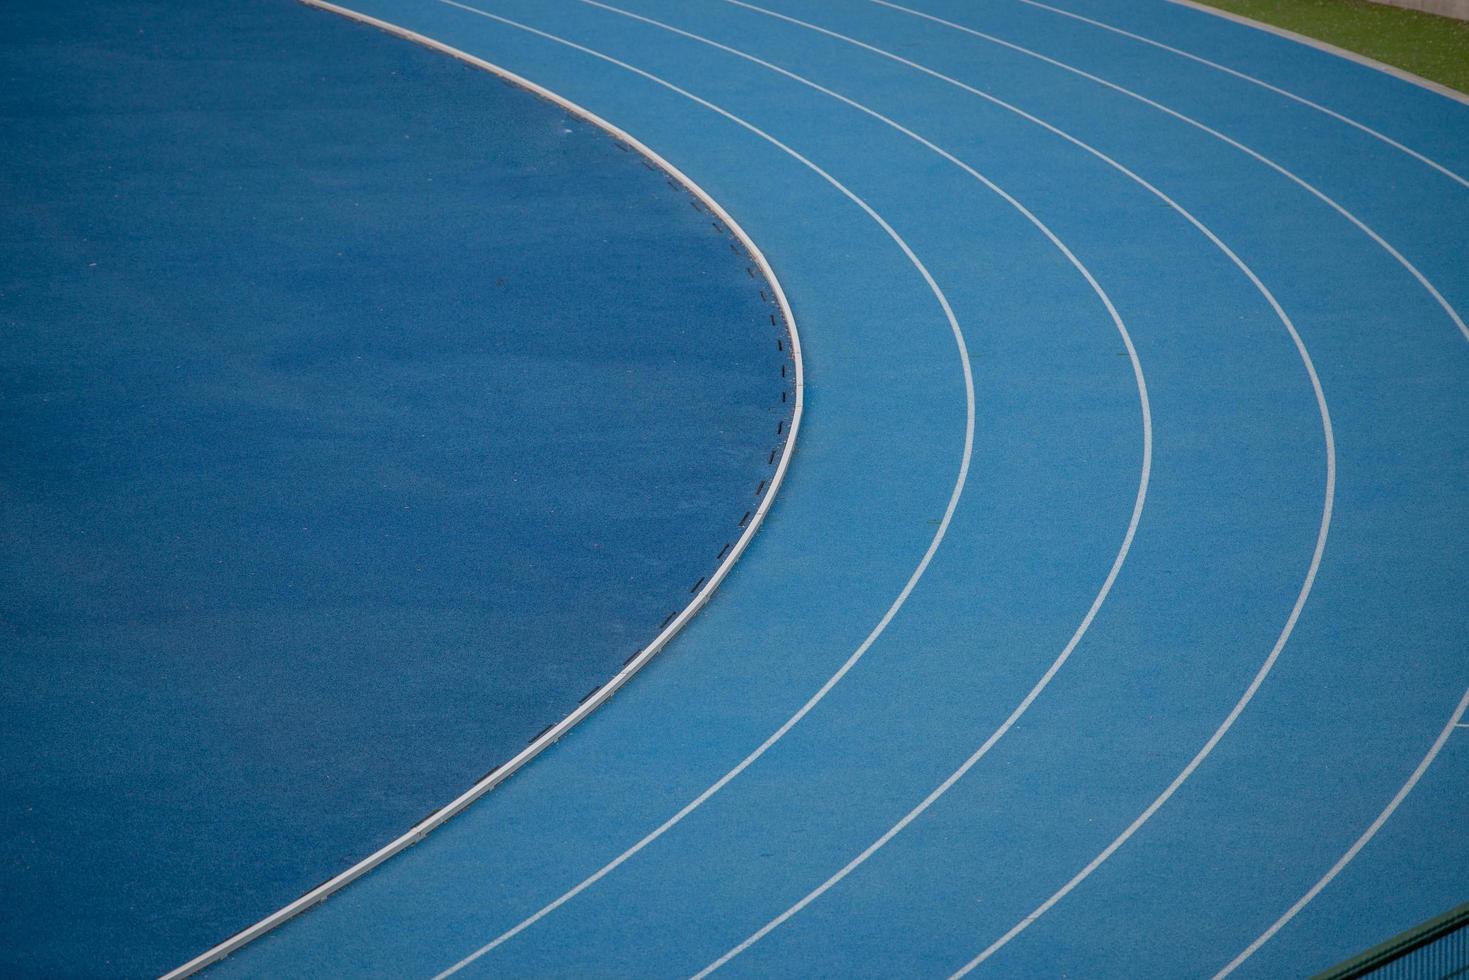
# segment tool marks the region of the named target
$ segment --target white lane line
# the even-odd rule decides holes
[[[1319,189],[1272,159],[1202,122],[1125,87],[1043,54],[966,26],[886,0],[867,0],[872,3],[920,18],[981,39],[1059,68],[1145,104],[1237,149],[1285,177],[1330,207],[1360,230],[1411,274],[1445,312],[1463,336],[1469,341],[1469,327],[1455,309],[1417,267],[1353,213]]]
[[[454,0],[438,0],[444,4],[481,16],[574,50],[633,73],[714,112],[779,149],[812,171],[866,213],[896,244],[919,273],[941,307],[955,341],[965,387],[966,415],[964,442],[957,478],[939,526],[924,554],[895,600],[859,647],[797,711],[738,764],[653,831],[558,898],[437,975],[433,980],[441,980],[464,968],[580,894],[670,830],[753,764],[809,713],[839,683],[883,633],[914,590],[947,533],[967,479],[972,456],[975,421],[975,395],[968,351],[962,330],[945,294],[907,242],[865,201],[816,164],[770,134],[725,109],[647,71],[567,39]]]
[[[1376,834],[1415,787],[1441,750],[1453,730],[1460,725],[1460,721],[1469,705],[1469,690],[1466,690],[1449,720],[1417,767],[1385,808],[1366,830],[1321,879],[1310,889],[1283,915],[1233,960],[1215,975],[1213,980],[1221,980],[1233,972],[1286,925],[1333,880]]]
[[[1268,675],[1292,631],[1312,587],[1327,541],[1334,503],[1336,472],[1334,432],[1326,399],[1313,362],[1291,318],[1253,270],[1207,226],[1160,189],[1091,145],[985,92],[892,53],[841,34],[738,0],[725,1],[809,29],[875,53],[923,72],[1009,110],[1059,136],[1116,169],[1170,207],[1199,231],[1241,271],[1265,300],[1290,335],[1313,388],[1322,425],[1326,464],[1322,515],[1313,557],[1294,607],[1276,643],[1241,700],[1212,739],[1165,792],[1104,855],[1078,877],[1055,900],[1074,887],[1152,815],[1207,756]],[[701,977],[723,965],[792,917],[862,864],[944,794],[991,749],[1048,684],[1086,628],[1090,619],[1010,717],[970,758],[906,816],[827,881],[702,971]]]
[[[799,333],[787,296],[764,255],[740,224],[708,193],[661,156],[623,130],[586,109],[502,67],[393,24],[323,0],[299,0],[305,5],[334,13],[446,54],[544,98],[576,117],[599,128],[626,145],[674,179],[719,218],[745,248],[771,287],[789,335],[794,372],[794,402],[787,437],[769,486],[740,537],[694,598],[648,645],[593,695],[509,760],[480,779],[463,794],[369,856],[262,919],[164,975],[163,980],[176,980],[194,973],[238,949],[324,899],[424,837],[519,770],[605,702],[665,647],[709,600],[746,549],[768,513],[788,470],[804,411],[804,364]]]
[[[1195,62],[1258,86],[1329,116],[1370,136],[1419,161],[1468,189],[1469,180],[1428,157],[1375,129],[1330,108],[1254,76],[1190,52],[1089,17],[1035,0],[1016,0],[1021,3],[1081,22]]]

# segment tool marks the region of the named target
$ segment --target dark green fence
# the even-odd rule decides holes
[[[1469,903],[1465,903],[1432,920],[1388,940],[1352,959],[1315,976],[1310,980],[1353,980],[1370,977],[1374,980],[1448,980],[1452,978],[1469,978]]]

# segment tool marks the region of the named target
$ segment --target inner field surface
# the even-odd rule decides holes
[[[152,975],[175,966],[360,860],[463,791],[610,678],[713,571],[768,485],[794,402],[787,327],[747,253],[692,195],[605,132],[481,70],[286,0],[207,4],[70,0],[11,9],[0,49],[0,197],[0,651],[0,971],[8,975]]]

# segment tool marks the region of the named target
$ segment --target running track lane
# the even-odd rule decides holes
[[[1191,228],[1134,185],[1038,127],[860,51],[722,3],[626,5],[782,65],[893,117],[990,175],[1044,219],[1090,265],[1129,323],[1147,369],[1158,432],[1154,484],[1132,557],[1075,658],[997,749],[886,850],[727,969],[789,975],[814,962],[869,975],[953,971],[1045,898],[1110,841],[1180,770],[1248,684],[1299,586],[1321,510],[1320,423],[1294,351],[1259,294]],[[766,70],[584,5],[481,5],[623,58],[752,119],[829,169],[899,228],[948,294],[970,339],[979,403],[973,482],[925,579],[869,655],[797,729],[696,814],[590,890],[469,968],[499,972],[692,973],[806,892],[900,816],[990,732],[1065,641],[1114,553],[1136,464],[1136,405],[1092,296],[1028,229],[943,159]],[[1463,337],[1404,267],[1329,207],[1229,145],[1078,75],[899,12],[862,4],[782,3],[780,10],[893,49],[1017,104],[1111,154],[1197,214],[1270,284],[1303,333],[1330,397],[1343,470],[1331,545],[1300,626],[1257,698],[1185,788],[1091,879],[985,966],[1009,975],[1087,965],[1090,972],[1213,973],[1267,927],[1343,854],[1417,765],[1462,684],[1464,458]],[[928,351],[940,377],[942,324],[911,269],[850,205],[730,125],[580,53],[428,2],[379,4],[374,12],[529,75],[620,124],[668,155],[742,219],[790,287],[813,369],[807,442],[769,529],[720,598],[645,679],[541,761],[433,839],[224,966],[254,973],[383,970],[433,974],[555,897],[676,810],[774,729],[843,656],[821,642],[867,602],[866,630],[887,602],[855,582],[882,577],[872,535],[900,527],[904,488],[874,479],[875,458],[845,451],[873,430],[839,414],[866,395],[883,405],[941,394],[893,370],[883,399],[860,365]],[[1031,7],[993,3],[973,25],[1141,91],[1252,146],[1328,194],[1407,256],[1453,305],[1466,291],[1458,188],[1414,158],[1314,110],[1176,55],[1141,73],[1136,41]],[[1395,819],[1419,819],[1420,834],[1400,840],[1390,823],[1328,889],[1240,971],[1303,972],[1435,911],[1457,887],[1451,837],[1432,866],[1413,860],[1413,839],[1444,832],[1437,792],[1452,791],[1453,737]],[[1355,65],[1195,12],[1147,4],[1168,43],[1225,61],[1234,48],[1328,66],[1353,84],[1312,95],[1455,168],[1466,157],[1464,108]],[[840,485],[873,520],[816,538],[862,567],[799,561]],[[1086,14],[1146,34],[1136,10],[1092,3]],[[888,602],[924,545],[913,534],[906,569],[892,549]],[[1344,141],[1373,164],[1349,174],[1331,163]],[[820,594],[821,605],[760,602],[767,595]],[[1139,932],[1176,936],[1171,945],[1137,948]],[[975,17],[965,4],[932,5],[936,16]],[[1372,873],[1399,886],[1369,902]],[[1324,903],[1350,888],[1364,899],[1345,908]],[[919,457],[920,425],[898,443]]]

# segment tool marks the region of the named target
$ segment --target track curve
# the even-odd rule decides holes
[[[766,250],[802,323],[810,367],[807,435],[782,499],[716,603],[618,701],[444,830],[314,911],[222,964],[218,972],[671,975],[696,973],[829,881],[819,897],[722,967],[733,974],[951,975],[1022,920],[975,974],[1213,975],[1277,921],[1373,826],[1371,842],[1240,967],[1238,976],[1307,973],[1452,904],[1466,844],[1444,824],[1466,761],[1444,719],[1464,688],[1466,513],[1469,354],[1458,313],[1469,296],[1469,195],[1451,178],[1469,162],[1469,108],[1359,65],[1172,4],[905,4],[1004,44],[878,3],[744,3],[374,0],[359,8],[525,74],[634,132],[727,204]],[[994,180],[1065,242],[1111,300],[1147,373],[1154,445],[1148,500],[1125,566],[1062,670],[1047,674],[1106,575],[1136,500],[1137,394],[1104,309],[1063,256],[953,160]],[[892,224],[965,329],[975,402],[971,484],[953,507],[953,463],[965,450],[965,390],[944,316],[903,248],[820,174],[827,174]],[[901,591],[907,600],[842,679],[748,766],[741,763],[842,666]],[[598,872],[737,765],[740,776],[605,874]],[[1424,863],[1395,821],[1432,836],[1446,858]],[[833,882],[830,876],[878,839],[885,843]],[[570,884],[596,882],[540,916]],[[1434,746],[1409,795],[1395,796]],[[931,557],[921,581],[911,579],[915,555]]]

